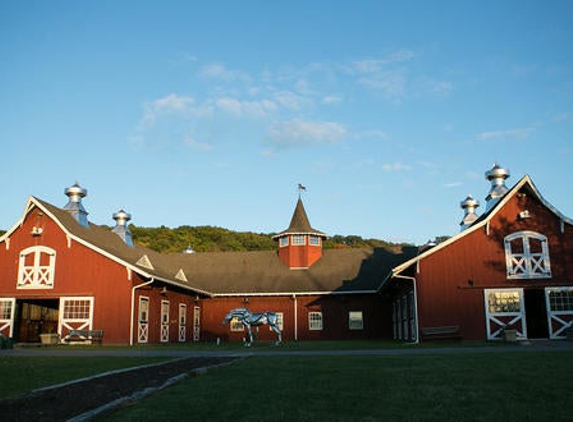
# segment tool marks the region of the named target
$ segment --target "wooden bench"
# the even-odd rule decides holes
[[[103,339],[104,331],[102,330],[97,330],[80,329],[76,330],[70,330],[63,340],[68,343],[73,342],[75,343],[80,342],[88,342],[91,344],[98,343],[96,344],[101,344]]]
[[[440,340],[444,339],[451,340],[460,340],[462,336],[461,335],[461,330],[459,326],[440,326],[436,327],[420,327],[420,335],[423,340]]]

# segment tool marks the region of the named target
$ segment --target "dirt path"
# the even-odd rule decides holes
[[[237,359],[230,357],[196,357],[176,360],[161,364],[124,371],[112,373],[42,390],[21,396],[0,400],[0,419],[5,422],[12,421],[64,421],[138,392],[148,389],[159,388],[168,380],[181,374],[188,374],[201,369],[229,363]]]

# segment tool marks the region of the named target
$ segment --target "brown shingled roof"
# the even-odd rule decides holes
[[[287,229],[276,235],[272,238],[278,238],[285,234],[313,234],[325,237],[327,236],[325,234],[311,227],[310,223],[303,204],[301,198],[299,198],[296,205],[289,227]]]
[[[33,200],[51,214],[72,235],[85,243],[138,270],[141,274],[158,278],[165,282],[211,295],[256,294],[353,293],[376,292],[393,268],[413,257],[416,252],[414,248],[393,250],[380,248],[348,249],[324,249],[322,258],[309,269],[301,270],[291,270],[282,264],[275,251],[194,253],[162,254],[136,244],[130,248],[122,239],[107,228],[90,223],[90,228],[82,227],[67,211],[33,197]],[[310,227],[300,200],[288,231],[319,233]],[[138,266],[137,262],[144,254],[148,257],[154,269]],[[186,280],[182,279],[180,271],[182,271]]]

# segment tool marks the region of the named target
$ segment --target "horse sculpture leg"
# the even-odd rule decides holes
[[[247,329],[248,334],[245,344],[244,342],[244,347],[251,347],[251,346],[253,342],[252,332],[251,325],[247,323],[246,324],[244,320],[243,323],[243,324]]]
[[[274,325],[270,325],[270,327],[277,335],[277,339],[275,343],[276,346],[280,345],[282,342],[282,334],[280,330],[277,326],[273,324]]]

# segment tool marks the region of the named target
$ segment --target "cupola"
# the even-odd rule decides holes
[[[491,182],[491,188],[489,193],[486,198],[486,211],[488,211],[498,202],[500,198],[506,194],[509,190],[505,185],[505,180],[511,176],[508,170],[503,168],[496,163],[489,171],[485,172],[485,178]]]
[[[322,255],[322,243],[327,237],[325,234],[311,227],[301,198],[299,197],[288,229],[287,229],[272,237],[278,242],[278,257],[285,265],[291,269],[306,269],[312,266]]]
[[[462,231],[469,227],[469,226],[479,218],[476,212],[476,208],[479,207],[479,201],[475,200],[471,195],[468,195],[464,201],[460,202],[460,206],[464,211],[464,216],[460,224],[461,228],[459,229]]]
[[[129,246],[133,246],[132,234],[129,228],[127,223],[131,220],[131,215],[123,209],[111,215],[116,222],[116,226],[111,230],[116,234]]]
[[[88,213],[84,207],[82,203],[82,199],[87,195],[87,190],[80,187],[79,183],[77,181],[73,186],[66,188],[64,192],[69,199],[68,203],[62,208],[67,211],[68,211],[77,222],[84,227],[89,228],[89,223],[87,217]]]

